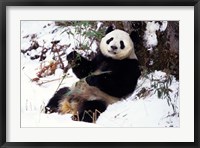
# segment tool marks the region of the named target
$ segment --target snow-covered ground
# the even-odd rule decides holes
[[[60,41],[57,46],[64,46],[64,51],[61,51],[66,54],[73,50],[77,44],[75,41],[76,36],[74,37],[70,34],[66,33],[66,30],[74,31],[73,27],[61,27],[55,26],[55,23],[51,21],[21,21],[21,50],[26,51],[24,50],[28,49],[33,41],[38,41],[39,47],[33,50],[27,51],[25,54],[21,53],[21,126],[24,127],[179,127],[179,82],[172,76],[170,76],[170,81],[167,85],[167,88],[164,87],[163,82],[167,79],[167,75],[161,71],[156,71],[146,76],[139,79],[137,88],[133,94],[125,100],[116,103],[108,106],[107,110],[101,114],[96,123],[97,124],[72,121],[70,114],[64,115],[60,115],[55,113],[51,114],[44,114],[44,107],[57,89],[61,81],[62,81],[60,88],[64,86],[70,86],[78,80],[71,70],[69,70],[64,80],[62,82],[63,71],[61,68],[57,68],[54,75],[49,75],[47,70],[47,76],[38,78],[37,75],[41,70],[43,68],[51,63],[55,62],[54,58],[56,54],[48,50],[46,53],[46,59],[39,62],[39,58],[31,61],[30,57],[34,57],[36,55],[40,55],[44,48],[52,49],[52,41]],[[160,89],[166,88],[168,93],[160,96]],[[149,28],[152,30],[158,30],[158,26],[149,24]],[[146,40],[154,45],[156,38],[153,38],[152,42],[146,35]],[[94,42],[91,47],[95,51],[98,45]],[[63,64],[67,66],[67,61],[63,57]],[[164,31],[163,27],[159,29]],[[98,23],[97,28],[100,27]]]

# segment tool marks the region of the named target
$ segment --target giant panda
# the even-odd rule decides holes
[[[54,94],[54,95],[49,101],[45,109],[46,113],[58,112],[60,114],[64,114],[68,113],[72,114],[72,119],[76,121],[95,122],[98,117],[101,113],[105,111],[108,105],[116,102],[129,96],[134,91],[141,73],[139,66],[139,62],[135,53],[133,40],[132,36],[123,30],[115,29],[111,25],[106,31],[105,35],[102,39],[100,43],[100,51],[94,59],[90,60],[83,57],[75,51],[74,51],[67,55],[67,59],[69,64],[73,65],[72,69],[74,73],[80,80],[73,85],[72,87],[68,88],[62,88]]]

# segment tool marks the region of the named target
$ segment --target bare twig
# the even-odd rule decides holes
[[[62,77],[61,81],[58,86],[55,92],[56,93],[60,87],[60,85],[61,85],[63,81],[66,76],[66,72]]]
[[[58,78],[58,79],[49,80],[38,83],[36,84],[41,85],[42,85],[47,83],[60,80],[62,78]]]

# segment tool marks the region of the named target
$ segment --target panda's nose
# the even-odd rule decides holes
[[[115,50],[117,49],[117,46],[111,46],[112,49]]]

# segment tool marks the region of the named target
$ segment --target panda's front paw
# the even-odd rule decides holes
[[[79,55],[76,51],[73,51],[67,55],[67,60],[70,61],[77,59],[78,54]]]
[[[80,61],[80,55],[75,51],[74,51],[67,55],[67,58],[66,58],[68,62],[71,66],[71,67],[78,66],[76,65],[80,62],[77,61]]]

